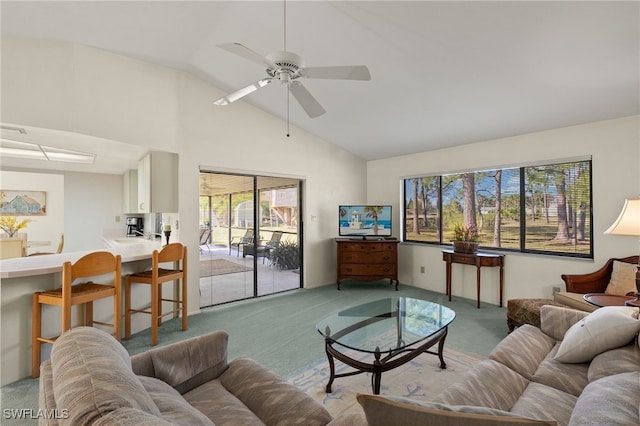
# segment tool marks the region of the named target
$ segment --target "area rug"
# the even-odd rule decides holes
[[[439,368],[439,358],[431,354],[422,354],[406,364],[382,374],[380,394],[408,397],[419,400],[428,401],[447,387],[460,379],[464,373],[486,357],[479,355],[462,352],[445,346],[444,353],[445,362],[448,367],[444,370]],[[344,413],[361,412],[361,408],[355,399],[356,393],[372,393],[371,380],[371,373],[366,373],[335,379],[333,383],[331,393],[326,393],[325,389],[329,378],[329,368],[327,359],[319,360],[288,375],[287,380],[303,390],[321,404],[335,417]],[[335,360],[336,374],[354,370]]]
[[[223,259],[214,259],[210,260],[201,260],[200,265],[200,278],[205,277],[229,274],[250,271],[252,270],[252,268]]]

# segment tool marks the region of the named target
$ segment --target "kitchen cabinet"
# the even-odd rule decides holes
[[[138,173],[137,169],[133,170],[129,170],[123,174],[123,213],[138,213]]]
[[[172,153],[153,151],[148,154],[138,162],[137,179],[138,185],[137,190],[137,213],[165,212],[178,212],[178,155]]]

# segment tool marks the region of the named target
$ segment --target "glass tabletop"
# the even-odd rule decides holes
[[[319,322],[316,326],[319,333],[328,340],[348,348],[364,352],[392,352],[409,347],[433,335],[448,326],[455,318],[455,311],[439,304],[425,300],[405,297],[391,297],[351,307],[334,313]]]

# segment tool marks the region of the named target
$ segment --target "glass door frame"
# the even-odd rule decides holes
[[[296,289],[303,288],[304,273],[303,268],[304,261],[303,238],[303,184],[304,180],[296,177],[257,175],[235,172],[209,170],[200,168],[200,180],[203,174],[208,174],[252,179],[252,189],[247,191],[229,192],[219,194],[228,196],[227,205],[227,224],[228,228],[227,239],[230,245],[233,229],[232,223],[233,209],[233,196],[245,192],[252,192],[253,209],[252,214],[254,236],[252,249],[253,257],[253,295],[245,294],[244,298],[214,303],[215,295],[211,301],[212,305],[216,305],[240,300],[244,300]],[[260,294],[260,286],[258,266],[259,261],[258,250],[260,243],[260,234],[262,230],[262,219],[260,199],[263,191],[268,190],[275,190],[285,188],[296,188],[296,214],[295,231],[298,248],[298,274],[297,285],[292,288]],[[282,180],[283,185],[270,187],[259,183],[260,178]],[[204,194],[200,191],[199,197],[209,197],[208,207],[209,227],[212,227],[211,219],[213,210],[211,199],[215,194]]]

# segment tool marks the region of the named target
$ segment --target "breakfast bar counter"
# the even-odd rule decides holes
[[[93,251],[107,251],[121,256],[123,275],[147,269],[151,264],[151,255],[153,250],[162,248],[161,241],[138,240],[129,242],[105,244],[109,247],[89,251],[54,254],[0,260],[0,292],[1,296],[0,319],[1,338],[0,353],[0,387],[31,375],[31,327],[32,293],[39,291],[53,289],[61,286],[61,278],[62,264],[67,261],[75,262],[83,256]],[[52,306],[43,308],[42,321],[44,335],[59,335],[61,319],[60,308]],[[103,318],[106,322],[112,314],[113,306],[109,301],[103,304],[97,302],[94,309],[96,318]],[[144,316],[134,316],[132,324],[133,333],[149,327],[148,318]],[[150,300],[149,289],[139,288],[132,296],[138,300]],[[50,351],[50,345],[43,345],[42,359],[48,359]],[[82,306],[77,306],[72,313],[72,323],[77,324],[76,319]]]

